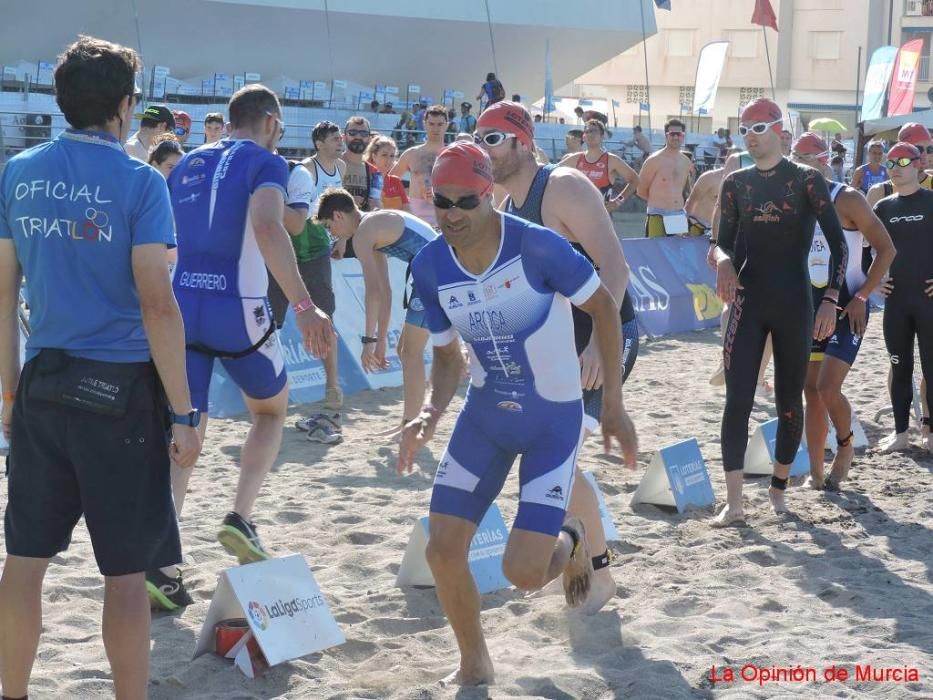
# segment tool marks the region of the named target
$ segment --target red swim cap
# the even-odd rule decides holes
[[[824,139],[815,133],[811,132],[805,132],[792,144],[792,152],[807,155],[817,156],[822,164],[828,164],[830,151]]]
[[[917,147],[907,142],[899,141],[888,150],[887,159],[894,160],[904,157],[918,159],[921,157],[921,153]]]
[[[489,193],[493,186],[492,164],[488,155],[485,151],[473,143],[461,142],[455,142],[442,150],[438,155],[435,161],[432,172],[432,185],[435,189],[442,186],[451,185],[463,186],[482,195]]]
[[[476,129],[492,129],[516,135],[517,139],[528,147],[532,149],[534,138],[534,123],[528,111],[520,104],[507,101],[500,101],[483,111],[476,124]]]
[[[921,143],[927,142],[931,140],[931,136],[927,128],[921,124],[917,123],[908,123],[900,128],[898,135],[898,142],[904,142],[915,145]]]
[[[756,123],[773,123],[771,127],[776,133],[780,134],[783,128],[782,120],[783,116],[781,108],[772,100],[765,98],[759,98],[746,105],[742,112],[740,120],[743,124],[750,125]]]

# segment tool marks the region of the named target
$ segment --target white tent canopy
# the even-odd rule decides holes
[[[915,122],[922,124],[933,132],[933,109],[926,110],[905,115],[884,118],[862,122],[859,125],[863,135],[867,137],[878,135],[887,135],[887,132],[891,132],[890,137],[895,138],[898,130],[906,123]]]

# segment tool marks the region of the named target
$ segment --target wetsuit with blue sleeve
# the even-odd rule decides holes
[[[761,359],[768,333],[772,334],[775,371],[775,397],[778,419],[775,459],[780,464],[791,464],[801,441],[804,417],[802,399],[814,326],[814,310],[808,264],[815,224],[818,220],[830,251],[827,290],[842,291],[847,267],[847,249],[844,235],[825,180],[817,170],[783,159],[772,169],[763,171],[754,166],[738,170],[724,179],[721,192],[721,219],[718,247],[732,259],[740,283],[730,313],[723,345],[726,386],[726,400],[721,431],[723,466],[726,471],[742,470],[748,437],[748,422],[753,405]]]
[[[219,357],[228,373],[249,398],[264,399],[277,395],[286,384],[284,359],[267,299],[268,275],[249,217],[250,198],[258,190],[270,188],[280,193],[284,201],[289,174],[286,160],[247,139],[224,139],[214,144],[203,146],[185,155],[173,170],[168,181],[174,213],[179,253],[173,276],[173,287],[184,321],[187,350],[187,372],[193,405],[201,411],[208,410],[208,392],[214,359]]]
[[[557,536],[570,499],[578,450],[583,436],[583,404],[578,362],[573,341],[571,305],[586,302],[601,285],[591,263],[572,249],[566,239],[549,230],[503,213],[499,251],[489,269],[475,276],[460,265],[454,252],[441,237],[424,247],[413,262],[413,277],[435,346],[449,345],[460,335],[470,349],[471,381],[466,399],[436,474],[430,510],[478,523],[500,491],[516,457],[522,455],[519,478],[520,501],[514,527]]]

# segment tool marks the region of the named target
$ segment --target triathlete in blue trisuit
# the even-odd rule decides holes
[[[273,92],[260,85],[250,85],[237,92],[229,102],[231,137],[191,151],[178,164],[169,179],[178,240],[178,258],[172,283],[185,323],[188,375],[193,404],[207,416],[208,390],[214,360],[218,358],[243,392],[253,422],[241,453],[240,476],[233,508],[224,520],[217,539],[242,563],[269,558],[249,518],[261,485],[278,454],[287,407],[287,392],[284,359],[266,297],[268,285],[267,266],[295,311],[297,326],[309,351],[318,356],[326,355],[336,344],[331,321],[311,301],[299,272],[289,237],[283,225],[285,189],[288,177],[287,163],[273,152],[282,132],[279,103]],[[174,470],[173,477],[176,506],[180,514],[190,471]],[[200,426],[203,435],[207,421],[202,418]]]
[[[365,324],[362,337],[361,366],[365,372],[375,372],[389,367],[386,355],[392,296],[386,258],[393,257],[409,264],[422,248],[437,237],[437,232],[429,223],[412,214],[399,210],[384,210],[362,213],[351,194],[344,189],[330,189],[324,193],[319,203],[317,217],[338,240],[352,240],[355,254],[362,268],[365,288]],[[426,387],[424,351],[428,338],[421,301],[414,295],[404,303],[406,308],[405,322],[396,350],[402,367],[404,399],[402,426],[416,417],[424,400]]]
[[[427,245],[414,260],[413,277],[434,341],[431,400],[403,432],[398,469],[411,470],[416,449],[429,440],[460,382],[462,363],[458,335],[468,344],[471,363],[471,386],[436,474],[430,513],[430,539],[426,554],[436,582],[438,596],[457,638],[462,660],[454,680],[469,685],[493,682],[494,672],[480,624],[480,598],[468,567],[468,551],[479,522],[500,490],[516,457],[521,454],[519,508],[504,556],[503,573],[521,590],[536,590],[562,573],[566,602],[575,607],[585,602],[593,569],[581,521],[566,515],[583,428],[583,402],[569,303],[576,304],[593,317],[603,371],[602,431],[607,452],[614,437],[621,443],[627,465],[634,466],[636,445],[634,428],[622,405],[619,314],[611,294],[601,283],[591,264],[556,233],[494,210],[491,194],[493,181],[489,156],[473,144],[455,143],[440,153],[433,169],[434,203],[443,237]]]

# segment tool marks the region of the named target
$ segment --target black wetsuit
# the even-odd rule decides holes
[[[926,280],[933,279],[933,190],[921,189],[910,195],[894,195],[880,200],[874,207],[875,212],[886,228],[898,252],[889,270],[895,287],[885,302],[883,325],[884,337],[892,368],[892,376],[890,392],[896,432],[901,433],[908,430],[910,407],[913,395],[914,337],[917,337],[923,375],[927,382],[927,404],[933,406],[933,300],[925,292]]]
[[[840,290],[844,284],[847,259],[845,239],[824,178],[818,171],[783,159],[772,170],[760,171],[754,165],[730,174],[722,184],[719,247],[732,259],[741,286],[732,305],[723,346],[727,393],[721,431],[723,465],[726,471],[742,470],[748,437],[748,421],[753,404],[762,355],[768,333],[772,335],[775,372],[775,398],[779,421],[774,455],[777,462],[790,465],[797,451],[803,431],[802,393],[807,372],[814,320],[808,260],[815,224],[818,219],[831,252],[828,290]]]
[[[504,211],[544,227],[542,212],[543,197],[550,176],[558,164],[548,164],[539,168],[521,207],[516,207],[510,195],[505,201]],[[622,341],[623,345],[621,354],[623,374],[622,378],[623,384],[631,373],[637,358],[639,343],[639,335],[635,311],[627,289],[620,310],[620,318],[622,326]],[[575,306],[572,306],[576,349],[579,356],[589,344],[592,333],[592,317]],[[585,413],[598,422],[600,418],[602,395],[602,387],[598,389],[583,392]],[[579,243],[571,242],[572,246],[592,263],[592,259]]]

